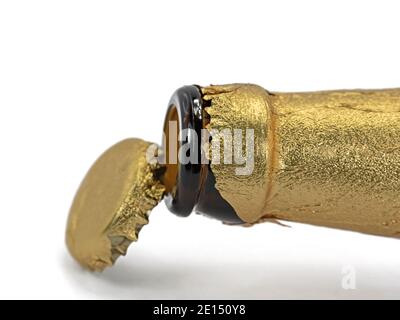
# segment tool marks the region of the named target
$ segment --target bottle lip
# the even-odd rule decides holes
[[[184,165],[178,160],[178,164],[175,184],[173,190],[166,191],[165,202],[170,211],[179,216],[185,217],[189,216],[194,209],[196,205],[201,186],[201,147],[199,139],[193,139],[193,140],[186,138],[184,142],[178,139],[178,146],[180,151],[184,145],[192,143],[191,148],[196,148],[198,158],[196,163],[190,162]],[[179,88],[172,96],[169,102],[168,108],[164,123],[164,138],[166,134],[166,129],[169,123],[171,111],[175,109],[177,113],[178,132],[189,129],[188,132],[195,132],[197,137],[201,137],[201,131],[203,127],[202,107],[203,105],[202,96],[199,87],[193,85]],[[168,147],[168,139],[163,138],[163,151]]]

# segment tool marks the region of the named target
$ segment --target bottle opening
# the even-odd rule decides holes
[[[194,149],[189,147],[187,153],[185,147],[189,146],[194,147],[191,137],[180,133],[190,132],[195,131],[199,136],[202,128],[202,121],[196,117],[194,110],[194,103],[201,100],[201,94],[199,90],[196,86],[187,86],[179,89],[175,92],[171,98],[165,120],[164,127],[163,146],[164,162],[166,166],[166,170],[161,180],[166,188],[165,202],[169,210],[178,215],[185,217],[190,215],[194,208],[197,202],[200,189],[200,183],[201,165],[198,159],[192,161],[190,150]],[[196,150],[196,154],[200,154],[200,145],[195,145]],[[182,155],[187,161],[181,161]],[[184,151],[184,154],[179,154]]]
[[[176,156],[179,151],[179,143],[178,138],[180,133],[179,128],[179,121],[178,112],[176,106],[172,105],[169,109],[167,113],[164,125],[164,136],[163,141],[165,153],[166,172],[165,173],[162,180],[163,183],[166,188],[166,193],[174,193],[177,183],[179,169],[178,160]],[[176,132],[171,132],[171,130],[174,131]]]

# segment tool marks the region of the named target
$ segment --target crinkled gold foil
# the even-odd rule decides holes
[[[253,85],[232,84],[234,85],[213,86],[202,88],[203,100],[212,103],[210,107],[206,108],[206,112],[210,115],[210,122],[207,127],[210,131],[214,129],[221,133],[226,129],[243,129],[250,128],[254,129],[255,143],[255,168],[250,178],[245,175],[236,175],[237,165],[224,163],[224,154],[223,143],[221,143],[220,154],[221,164],[211,163],[211,168],[216,178],[216,186],[223,198],[229,202],[241,219],[247,222],[254,222],[259,219],[269,192],[269,172],[271,168],[268,158],[272,151],[268,148],[274,144],[268,142],[268,137],[274,137],[268,132],[272,130],[267,98],[263,88]],[[221,142],[223,141],[223,136],[219,135]]]
[[[386,236],[400,236],[400,89],[339,91],[300,93],[270,93],[260,87],[251,85],[229,85],[203,88],[204,99],[211,105],[207,110],[211,117],[209,128],[255,128],[255,170],[251,176],[234,176],[234,166],[211,165],[216,178],[216,187],[243,220],[251,224],[266,219],[277,219],[338,228]]]
[[[129,245],[138,239],[138,234],[142,227],[148,223],[149,211],[155,207],[161,200],[164,194],[165,188],[155,176],[155,172],[159,169],[158,165],[150,165],[146,159],[146,151],[151,144],[138,139],[127,139],[115,145],[108,150],[99,158],[88,172],[77,193],[70,211],[66,236],[67,245],[72,256],[83,266],[94,271],[100,271],[113,264],[120,255],[125,255]]]

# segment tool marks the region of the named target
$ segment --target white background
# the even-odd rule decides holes
[[[295,224],[290,229],[267,223],[250,229],[224,226],[218,222],[194,215],[186,219],[178,218],[168,212],[163,203],[152,212],[150,225],[142,231],[139,242],[131,247],[128,256],[102,274],[91,274],[83,270],[69,257],[64,244],[64,230],[70,204],[82,177],[98,155],[115,142],[128,137],[138,137],[157,142],[161,141],[161,128],[168,101],[174,90],[185,84],[221,84],[235,82],[252,82],[271,90],[288,91],[350,88],[379,88],[400,86],[400,5],[398,1],[174,1],[0,1],[0,298],[231,298],[320,298],[400,298],[400,241]],[[342,289],[343,269],[350,265],[356,272],[356,290]]]

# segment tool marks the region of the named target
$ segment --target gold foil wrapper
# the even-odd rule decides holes
[[[239,176],[235,174],[236,165],[210,164],[216,179],[216,187],[226,201],[230,203],[241,219],[250,224],[270,219],[285,220],[388,236],[400,236],[400,89],[376,90],[334,91],[303,93],[272,93],[258,86],[245,84],[214,86],[202,88],[204,99],[210,106],[206,110],[211,117],[207,129],[254,129],[255,137],[254,170],[250,176]]]
[[[144,225],[148,223],[149,212],[162,200],[165,188],[155,175],[160,166],[147,163],[146,156],[147,150],[151,144],[139,139],[126,139],[109,148],[93,165],[84,179],[76,195],[70,211],[67,228],[66,237],[67,246],[72,256],[84,267],[94,271],[101,271],[114,263],[119,256],[126,254],[129,245],[138,239],[138,234]]]

